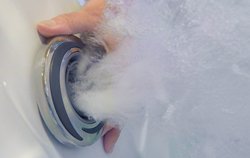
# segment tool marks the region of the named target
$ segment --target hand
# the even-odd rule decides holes
[[[89,0],[85,6],[78,12],[75,12],[58,16],[49,20],[41,22],[37,25],[37,29],[40,34],[46,37],[49,37],[58,35],[62,35],[79,33],[87,31],[93,31],[97,25],[101,23],[104,10],[106,5],[105,0]],[[104,128],[103,135],[103,146],[106,153],[111,153],[118,138],[120,134],[120,129],[106,124]],[[109,45],[108,42],[107,45]]]

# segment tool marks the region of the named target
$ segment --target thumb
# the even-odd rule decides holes
[[[49,37],[57,35],[68,34],[73,34],[82,32],[87,31],[91,31],[101,22],[103,14],[103,12],[105,4],[103,3],[101,4],[99,0],[99,3],[95,2],[97,0],[91,0],[81,11],[77,12],[74,12],[66,14],[60,15],[50,20],[43,21],[41,22],[37,25],[37,29],[39,33],[46,37]]]

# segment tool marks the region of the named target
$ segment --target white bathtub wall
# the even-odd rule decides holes
[[[57,157],[57,153],[53,148],[46,133],[45,132],[40,119],[34,99],[31,83],[31,73],[34,57],[41,46],[35,27],[36,23],[41,20],[53,16],[60,13],[74,9],[78,5],[72,1],[55,0],[53,1],[48,0],[40,1],[25,0],[19,1],[18,0],[14,1],[1,0],[0,11],[0,42],[1,53],[0,72],[0,108],[0,119],[2,127],[0,134],[1,144],[0,142],[1,153],[5,158],[20,157],[37,157],[41,158],[46,157],[49,152],[50,156]]]

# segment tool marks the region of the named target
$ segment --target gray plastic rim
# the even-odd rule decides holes
[[[67,88],[65,84],[66,83],[65,78],[67,66],[71,58],[72,58],[80,53],[85,53],[81,50],[85,47],[80,39],[74,36],[60,36],[53,38],[37,57],[38,59],[39,66],[36,66],[35,71],[35,83],[37,88],[36,91],[36,98],[39,110],[43,120],[51,133],[58,141],[66,145],[81,146],[85,146],[93,144],[101,135],[103,130],[104,122],[102,121],[94,120],[90,121],[85,119],[78,114],[71,103],[67,93]]]

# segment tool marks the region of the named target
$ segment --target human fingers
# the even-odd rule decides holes
[[[46,20],[41,22],[37,25],[37,29],[40,34],[46,37],[49,37],[58,35],[73,34],[87,31],[91,31],[95,29],[98,24],[101,23],[104,10],[106,5],[105,0],[91,0],[78,12],[74,12],[60,15],[53,18],[49,20]]]

